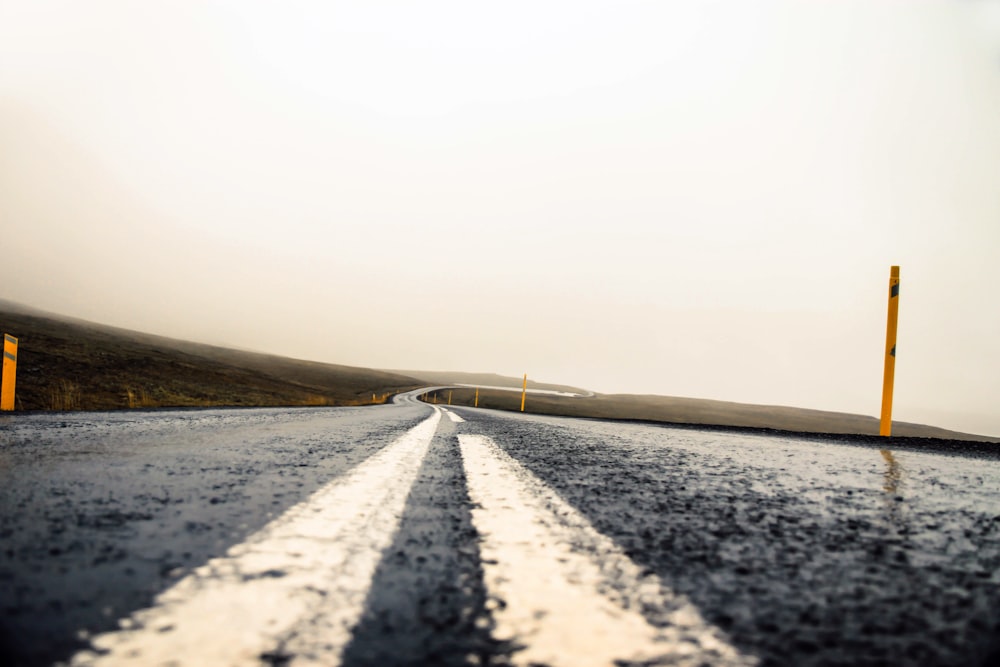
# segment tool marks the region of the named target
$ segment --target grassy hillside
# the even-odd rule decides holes
[[[65,409],[105,409],[170,406],[266,406],[357,405],[384,401],[387,395],[419,386],[420,381],[402,375],[362,368],[312,362],[175,340],[46,314],[16,304],[0,301],[0,330],[19,338],[16,408],[26,410]]]

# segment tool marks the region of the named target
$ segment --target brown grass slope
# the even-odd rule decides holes
[[[23,410],[72,409],[92,410],[134,407],[355,405],[371,403],[373,393],[381,403],[390,394],[421,386],[414,378],[376,370],[293,359],[182,341],[57,316],[5,301],[0,301],[0,329],[19,338],[16,407]]]
[[[598,395],[576,398],[527,394],[526,412],[561,416],[657,422],[671,424],[787,431],[798,433],[879,435],[879,420],[870,416],[788,407],[746,404],[712,400],[649,395]],[[999,438],[962,433],[931,426],[893,421],[893,436],[988,442],[999,442]],[[479,407],[509,410],[520,410],[520,392],[490,390],[480,390]],[[447,402],[450,391],[453,405],[473,406],[474,389],[457,388],[452,390],[439,390],[431,399],[440,403]]]

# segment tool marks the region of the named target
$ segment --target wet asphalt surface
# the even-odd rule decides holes
[[[219,555],[303,498],[389,444],[397,435],[426,417],[426,407],[378,407],[340,409],[171,411],[19,416],[0,424],[0,653],[9,665],[46,665],[66,658],[87,645],[87,636],[117,627],[118,619],[151,603],[152,597],[210,558]]]
[[[492,621],[456,434],[486,434],[675,592],[684,595],[745,655],[757,656],[764,665],[1000,665],[1000,458],[975,452],[943,455],[857,444],[521,415],[457,408],[465,424],[442,419],[409,496],[398,531],[377,569],[361,617],[343,654],[344,665],[424,665],[505,664],[518,648],[491,639]],[[21,415],[0,419],[0,664],[34,666],[65,662],[95,634],[118,627],[118,619],[151,604],[155,595],[372,455],[430,414],[427,405],[397,405],[362,408],[214,410]],[[261,656],[261,664],[283,664],[295,656],[275,652]]]

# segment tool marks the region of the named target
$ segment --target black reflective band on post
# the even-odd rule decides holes
[[[6,351],[4,351],[4,357],[11,360],[12,361],[16,361],[16,355]]]
[[[17,339],[12,336],[8,334],[4,334],[4,337],[6,341],[17,344]]]
[[[890,353],[891,356],[895,357],[896,355],[896,346],[894,345],[891,350]]]
[[[891,286],[891,291],[890,298],[899,296],[899,285],[898,283]]]

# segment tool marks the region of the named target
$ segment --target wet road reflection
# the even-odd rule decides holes
[[[884,477],[884,484],[883,488],[886,493],[894,496],[898,494],[899,485],[901,481],[902,471],[898,461],[890,450],[884,449],[879,451],[887,464],[887,468]]]
[[[902,479],[903,469],[891,450],[881,448],[880,453],[886,464],[886,469],[883,475],[883,482],[884,500],[886,508],[886,514],[889,525],[905,536],[909,534],[903,514],[903,504],[904,498],[901,494]]]

